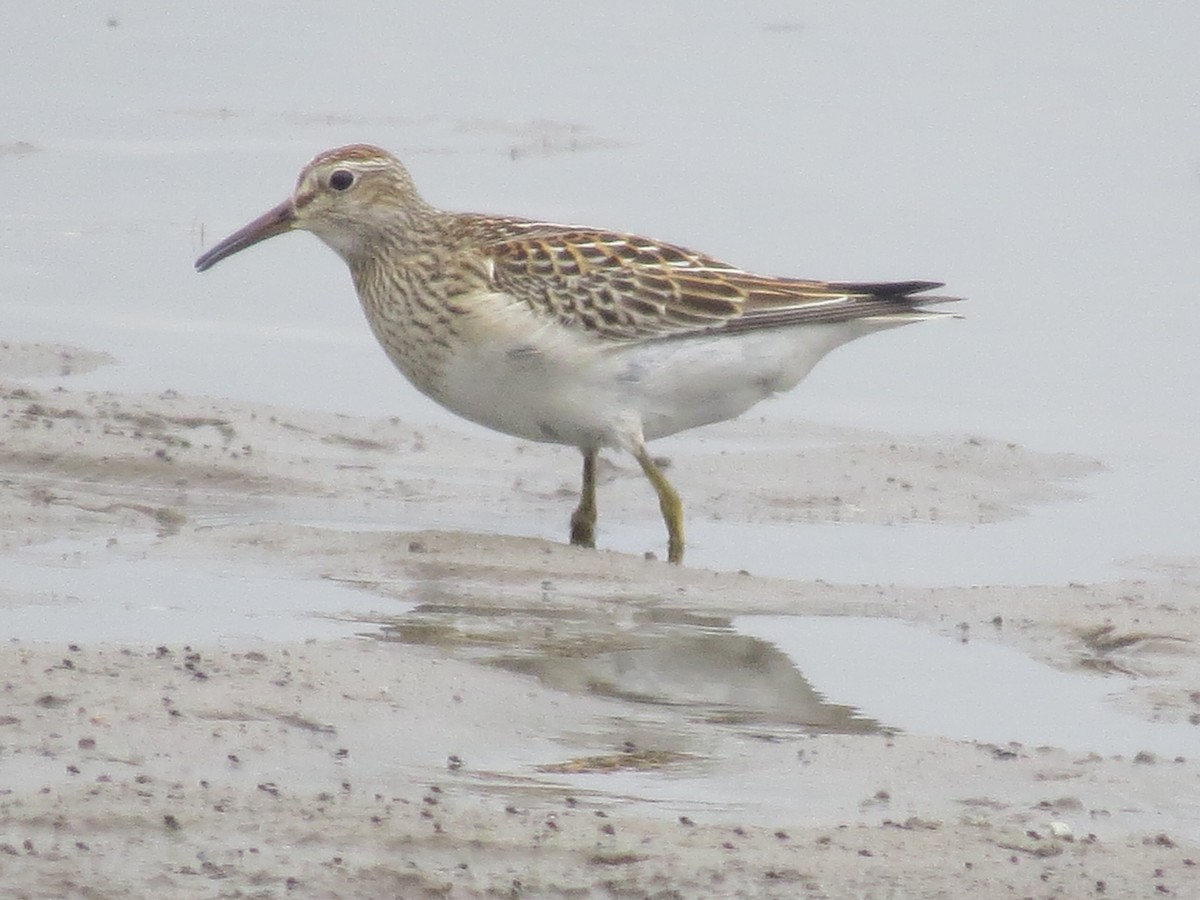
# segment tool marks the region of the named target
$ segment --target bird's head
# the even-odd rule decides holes
[[[348,261],[386,238],[401,239],[418,218],[433,211],[419,196],[405,167],[387,151],[369,145],[355,144],[324,152],[303,167],[291,196],[216,245],[197,259],[195,265],[198,271],[204,271],[227,257],[273,236],[299,229],[313,232]]]

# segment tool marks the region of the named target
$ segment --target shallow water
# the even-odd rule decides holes
[[[1006,745],[1009,741],[1105,754],[1133,755],[1143,750],[1168,758],[1200,756],[1200,733],[1194,725],[1150,722],[1116,711],[1108,700],[1131,685],[1130,677],[1065,672],[1036,661],[1020,651],[985,639],[958,640],[894,620],[846,617],[747,616],[732,620],[735,632],[765,641],[785,652],[817,692],[903,732]],[[881,659],[887,677],[880,677]]]
[[[234,644],[264,641],[291,642],[353,635],[363,629],[347,619],[377,613],[383,608],[398,614],[416,604],[387,601],[339,583],[220,566],[219,560],[182,562],[114,555],[100,542],[60,542],[38,546],[16,556],[0,557],[0,582],[22,588],[22,598],[0,603],[0,634],[6,640],[92,643],[107,642],[138,645],[163,643]]]
[[[1135,686],[1133,677],[1059,670],[977,633],[965,640],[890,619],[760,615],[721,619],[662,607],[638,608],[618,621],[598,621],[548,595],[521,608],[487,608],[470,600],[472,591],[486,588],[438,581],[411,613],[382,620],[381,640],[437,649],[454,656],[536,678],[543,686],[570,696],[605,699],[613,705],[595,730],[563,737],[600,755],[578,759],[567,778],[539,768],[544,759],[521,756],[504,761],[512,768],[539,766],[538,782],[561,783],[600,802],[651,804],[661,814],[769,821],[782,810],[791,818],[818,820],[852,797],[864,797],[893,781],[911,793],[917,773],[892,771],[888,737],[899,734],[964,742],[977,748],[979,761],[946,775],[936,794],[949,789],[956,805],[968,803],[973,791],[999,791],[993,802],[1012,803],[1023,788],[990,780],[1003,775],[988,768],[1062,749],[1080,770],[1055,788],[1066,793],[1082,789],[1083,769],[1107,756],[1186,774],[1200,753],[1200,737],[1194,724],[1150,721],[1118,710],[1114,698]],[[1159,798],[1120,797],[1103,788],[1087,803],[1120,804],[1123,821],[1145,828],[1200,835],[1200,809],[1186,790]],[[821,751],[823,734],[880,738],[878,771],[846,768]],[[645,750],[679,753],[669,765],[605,767],[604,759]],[[746,747],[772,748],[785,779],[744,763],[755,754]],[[1076,825],[1103,832],[1097,819],[1064,812]],[[711,747],[721,740],[730,742],[717,765]],[[931,744],[924,779],[939,763]],[[808,754],[816,752],[819,765],[804,775]]]

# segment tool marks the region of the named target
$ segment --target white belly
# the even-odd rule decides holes
[[[647,441],[694,427],[735,418],[762,400],[795,387],[827,353],[846,342],[895,323],[856,320],[852,322],[798,326],[731,335],[663,342],[646,345],[630,358],[630,368],[638,377],[638,413]]]
[[[465,334],[447,360],[436,399],[457,414],[495,430],[534,441],[559,443],[589,448],[610,447],[632,449],[642,442],[702,425],[734,418],[765,398],[796,386],[826,353],[849,340],[901,322],[869,319],[734,334],[622,344],[604,344],[551,325],[530,329],[530,320],[511,322],[508,329],[493,319],[481,333]]]

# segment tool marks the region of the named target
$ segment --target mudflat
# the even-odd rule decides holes
[[[9,624],[0,658],[0,879],[8,896],[881,897],[1189,895],[1200,856],[1200,569],[1194,560],[1146,559],[1121,582],[1055,585],[856,585],[819,580],[793,581],[695,567],[518,536],[521,516],[567,522],[578,454],[455,430],[164,392],[140,395],[81,391],[71,377],[108,360],[81,348],[11,343],[0,349],[0,569],[0,616]],[[737,453],[692,446],[670,471],[692,518],[794,526],[800,553],[804,528],[827,522],[988,528],[1038,504],[1067,502],[1100,462],[966,436],[915,438],[791,423],[743,429]],[[1108,734],[1062,747],[899,730],[807,682],[802,661],[737,626],[742,616],[847,617],[905,622],[951,641],[1003,645],[1056,672],[1104,682],[1114,722],[1169,730],[1181,751],[1113,747]],[[601,517],[658,516],[637,468],[617,458],[602,467]],[[869,663],[886,681],[888,659]]]

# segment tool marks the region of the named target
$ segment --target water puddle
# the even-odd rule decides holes
[[[628,603],[624,622],[547,602],[520,608],[473,602],[468,587],[442,584],[436,596],[427,593],[413,612],[381,622],[380,639],[434,647],[448,654],[537,678],[546,688],[618,700],[633,714],[651,707],[682,714],[689,723],[730,726],[743,734],[770,739],[826,733],[908,733],[1003,745],[1010,742],[1108,754],[1134,754],[1145,750],[1167,758],[1200,756],[1200,729],[1188,724],[1154,723],[1119,711],[1110,700],[1131,685],[1127,675],[1064,672],[1036,661],[1019,650],[976,638],[966,643],[898,620],[850,617],[751,616],[727,618]]]
[[[1130,686],[1127,677],[1064,672],[1038,662],[1018,650],[984,640],[964,642],[899,621],[873,618],[833,617],[746,616],[732,620],[736,633],[765,642],[783,653],[822,697],[829,697],[902,732],[1002,744],[1010,742],[1108,754],[1134,754],[1145,750],[1168,758],[1200,756],[1200,730],[1192,725],[1149,722],[1116,710],[1108,699]]]
[[[570,693],[583,693],[645,707],[664,707],[681,712],[694,722],[731,725],[747,732],[878,733],[880,723],[816,692],[783,651],[758,638],[731,631],[727,619],[702,617],[675,611],[635,609],[623,624],[560,607],[496,608],[452,604],[448,595],[433,603],[427,602],[408,615],[389,618],[380,632],[381,639],[437,648],[457,656],[537,678],[545,687]]]
[[[148,643],[202,643],[249,640],[297,641],[348,636],[363,631],[358,620],[379,614],[381,606],[394,613],[397,603],[336,582],[201,566],[197,563],[115,557],[82,542],[55,542],[0,561],[0,637],[7,640]],[[400,603],[401,611],[414,606]]]
[[[727,616],[663,607],[658,597],[624,597],[610,604],[567,603],[551,589],[509,597],[495,585],[440,578],[412,583],[403,601],[344,583],[221,566],[218,561],[140,559],[125,541],[121,553],[98,541],[45,543],[0,560],[0,637],[12,640],[150,643],[327,639],[370,632],[382,640],[435,648],[450,656],[530,676],[552,690],[615,701],[616,718],[657,720],[655,732],[669,749],[688,749],[671,741],[706,726],[728,727],[740,734],[772,741],[825,733],[871,734],[901,732],[988,743],[1041,745],[1113,755],[1149,751],[1166,758],[1200,756],[1200,728],[1152,722],[1120,712],[1110,699],[1130,686],[1127,676],[1061,672],[1012,648],[976,638],[967,643],[895,620],[851,617]]]

